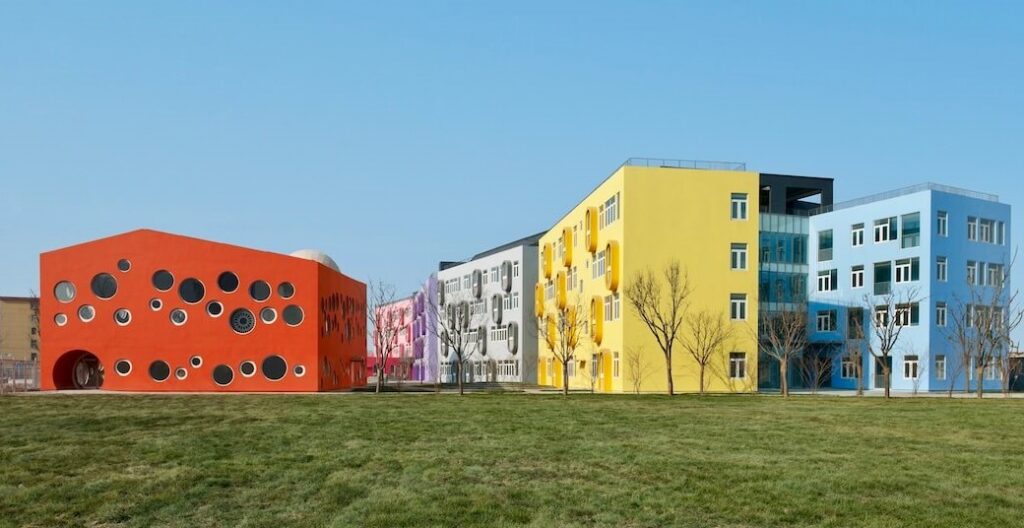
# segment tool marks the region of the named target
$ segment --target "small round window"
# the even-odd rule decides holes
[[[127,259],[120,259],[117,263],[117,267],[119,271],[124,272],[128,272],[131,268],[131,262]]]
[[[170,367],[165,361],[157,360],[151,363],[149,367],[149,374],[152,379],[159,382],[167,380],[170,375]]]
[[[203,360],[201,356],[195,355],[197,356],[192,356],[189,361],[190,365],[194,368],[198,368],[202,366],[203,362]]]
[[[230,327],[236,332],[240,334],[246,334],[251,332],[255,326],[255,316],[250,310],[242,308],[234,311],[230,317]]]
[[[295,376],[298,377],[303,377],[306,372],[305,367],[302,365],[296,365],[293,370]]]
[[[126,376],[131,373],[132,369],[132,363],[127,360],[119,360],[115,363],[114,368],[116,373],[121,376]]]
[[[225,271],[218,276],[218,286],[224,293],[231,293],[237,290],[239,284],[239,280],[236,274],[229,271]]]
[[[179,294],[182,300],[189,304],[195,304],[201,301],[205,294],[205,288],[201,281],[194,278],[187,278],[180,283],[179,290]]]
[[[152,278],[152,284],[157,290],[164,291],[170,290],[174,284],[174,277],[168,270],[160,270],[155,272]]]
[[[54,322],[59,326],[64,326],[68,323],[68,318],[66,314],[62,313],[57,313],[54,318]]]
[[[188,374],[187,370],[183,367],[179,367],[175,369],[175,377],[179,380],[183,380],[187,378]]]
[[[260,311],[260,315],[261,321],[267,324],[270,324],[276,321],[277,317],[277,313],[275,309],[270,307],[265,307]]]
[[[76,289],[73,283],[69,281],[59,281],[54,288],[54,295],[59,302],[68,303],[75,299]]]
[[[256,372],[256,364],[252,361],[245,361],[240,364],[239,369],[240,373],[245,377],[252,377]]]
[[[92,320],[95,316],[95,309],[90,305],[82,305],[78,310],[78,315],[80,319],[84,322],[88,322]]]
[[[180,326],[184,324],[187,320],[187,314],[184,310],[180,309],[175,309],[170,312],[170,319],[173,324]]]
[[[213,370],[212,376],[214,381],[217,385],[224,386],[229,385],[233,380],[234,373],[230,367],[222,364],[223,365],[217,365]]]
[[[151,298],[149,305],[152,311],[158,311],[162,309],[163,305],[162,300],[157,298],[153,298],[152,300]]]
[[[270,297],[271,289],[268,283],[261,280],[257,280],[250,285],[249,292],[251,297],[255,300],[259,302],[265,301]]]
[[[117,291],[117,281],[113,276],[107,273],[101,273],[94,276],[91,282],[91,290],[99,299],[108,299],[113,297]]]
[[[212,317],[218,317],[223,314],[224,309],[222,304],[218,301],[212,301],[207,304],[206,310],[208,315]]]
[[[287,371],[287,363],[281,356],[273,355],[263,359],[261,368],[264,376],[271,381],[276,381],[282,379],[285,375]]]
[[[292,297],[295,293],[295,289],[292,283],[288,282],[283,282],[278,285],[278,295],[284,299],[288,299]]]
[[[302,323],[303,317],[303,311],[299,306],[293,305],[288,305],[283,309],[282,316],[284,322],[290,326],[296,326]]]
[[[121,326],[128,325],[131,321],[132,316],[130,310],[123,308],[119,308],[114,313],[114,319],[117,324]]]

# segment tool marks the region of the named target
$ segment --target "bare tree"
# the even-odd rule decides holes
[[[561,367],[563,394],[568,395],[569,391],[569,364],[575,360],[576,352],[585,338],[588,319],[588,312],[577,294],[571,302],[567,298],[564,307],[556,307],[555,312],[548,312],[536,325],[537,336],[543,341],[544,345],[553,358]]]
[[[842,350],[851,363],[853,368],[853,372],[856,383],[856,394],[863,397],[864,391],[864,370],[863,366],[864,360],[865,339],[864,326],[864,312],[863,308],[857,307],[851,307],[852,314],[848,314],[848,324],[849,326],[847,336],[844,341]]]
[[[374,354],[375,363],[374,368],[377,377],[375,389],[376,394],[383,392],[387,363],[398,348],[398,343],[400,334],[405,325],[404,317],[395,305],[395,287],[391,284],[379,281],[369,281],[367,289],[367,316]]]
[[[672,260],[662,271],[660,279],[649,269],[635,274],[625,289],[625,295],[634,312],[644,323],[655,339],[665,359],[668,395],[674,394],[673,362],[674,345],[678,342],[686,319],[687,301],[691,293],[691,289],[687,275],[683,273],[678,260]],[[664,280],[664,290],[662,284]]]
[[[807,346],[808,331],[806,310],[802,309],[773,312],[763,312],[759,322],[760,332],[754,336],[761,353],[773,359],[778,363],[780,371],[780,389],[783,397],[788,397],[789,393],[788,376],[788,367],[802,356]]]
[[[432,312],[437,323],[435,327],[428,328],[428,333],[438,340],[440,356],[453,358],[450,364],[454,366],[460,395],[464,395],[465,381],[465,368],[473,356],[478,353],[485,354],[487,336],[486,327],[489,321],[488,311],[485,307],[486,299],[473,299],[469,296],[454,292],[447,294],[443,293],[444,284],[439,282],[438,286],[439,296],[438,303],[425,303]]]
[[[1021,361],[1015,361],[1013,356],[1009,353],[1002,356],[1000,367],[1002,390],[1004,397],[1008,397],[1013,385],[1017,379],[1022,374]]]
[[[915,305],[919,304],[920,299],[916,288],[901,288],[898,293],[894,291],[875,297],[865,294],[864,303],[866,308],[873,317],[871,338],[866,340],[868,351],[875,360],[876,367],[881,366],[884,378],[884,396],[889,399],[891,395],[891,364],[892,352],[899,343],[903,329],[911,324],[912,313]]]
[[[589,363],[585,368],[584,376],[590,388],[590,392],[595,394],[597,384],[601,377],[601,363],[603,359],[603,353],[598,350],[596,346],[592,344],[590,348],[592,351]]]
[[[706,390],[707,367],[717,355],[721,354],[726,343],[733,338],[733,327],[721,312],[713,313],[708,310],[701,310],[693,313],[688,313],[686,319],[689,331],[677,337],[684,350],[697,362],[699,371],[699,392],[703,395]]]
[[[647,377],[651,374],[649,366],[645,360],[643,354],[643,349],[641,345],[640,347],[628,347],[624,353],[625,371],[626,377],[635,394],[641,393],[642,386]]]
[[[804,353],[798,361],[798,363],[802,377],[813,394],[817,394],[818,391],[831,376],[832,357],[828,355],[815,353]]]

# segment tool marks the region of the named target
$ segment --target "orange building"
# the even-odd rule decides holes
[[[333,260],[321,253],[307,250],[288,255],[266,252],[149,230],[138,230],[45,253],[40,256],[41,282],[41,386],[43,390],[82,388],[133,391],[320,391],[344,389],[365,385],[366,327],[366,285],[341,274]]]

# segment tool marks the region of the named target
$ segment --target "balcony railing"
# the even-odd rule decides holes
[[[630,157],[622,165],[627,166],[666,168],[697,169],[710,170],[746,171],[746,164],[742,162],[698,160],[690,160],[655,158]]]
[[[826,206],[822,206],[808,211],[811,216],[858,206],[879,201],[930,190],[952,194],[985,201],[999,202],[998,195],[974,191],[930,182],[928,182],[867,196]]]
[[[874,295],[888,295],[891,291],[891,281],[883,281],[881,282],[874,282]]]

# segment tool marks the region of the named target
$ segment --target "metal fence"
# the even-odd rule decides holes
[[[0,359],[0,394],[38,390],[40,385],[40,377],[39,362],[35,361]]]
[[[928,190],[958,195],[980,200],[995,202],[999,201],[998,195],[974,191],[935,183],[927,182],[846,201],[814,208],[807,213],[811,216],[849,208],[906,195]]]
[[[657,158],[630,157],[622,165],[629,166],[665,168],[675,168],[717,170],[746,171],[746,164],[742,162],[700,160],[688,160]]]

